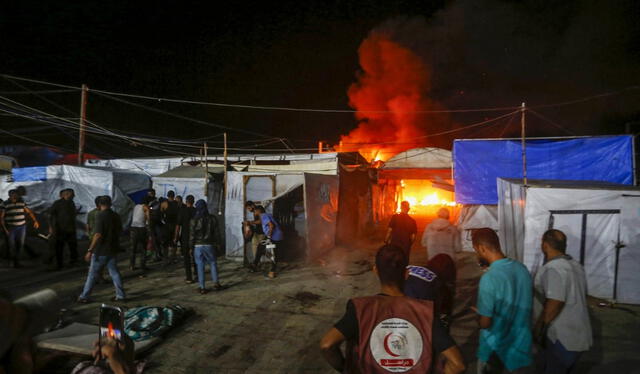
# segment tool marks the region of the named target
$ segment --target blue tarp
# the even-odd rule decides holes
[[[566,139],[535,139],[526,141],[527,177],[533,179],[584,180],[603,181],[630,185],[633,184],[633,136],[603,136]],[[523,178],[522,151],[520,140],[455,140],[453,148],[455,190],[456,202],[462,204],[498,204],[497,185],[497,178]]]
[[[13,180],[16,182],[39,181],[43,181],[47,180],[47,166],[43,167],[31,167],[17,168],[13,168],[12,171]]]

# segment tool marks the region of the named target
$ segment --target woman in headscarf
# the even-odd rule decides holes
[[[194,257],[197,268],[199,287],[199,291],[202,295],[208,292],[205,286],[204,272],[205,264],[209,263],[212,280],[214,283],[213,289],[218,290],[222,287],[218,281],[216,253],[214,251],[214,246],[217,242],[217,222],[216,218],[208,213],[207,205],[205,201],[201,199],[195,203],[196,212],[190,223],[190,240],[191,248],[194,248]]]

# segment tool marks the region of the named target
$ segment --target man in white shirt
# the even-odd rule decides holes
[[[422,239],[422,245],[427,248],[428,258],[430,260],[437,255],[442,253],[448,255],[455,262],[457,252],[460,252],[461,248],[460,234],[456,226],[450,223],[449,218],[449,210],[446,208],[441,208],[437,213],[438,218],[431,222],[424,231]]]
[[[586,298],[587,286],[585,273],[582,265],[565,254],[566,248],[566,235],[560,230],[548,230],[542,237],[542,251],[545,257],[545,263],[536,276],[534,284],[536,300],[542,302],[542,312],[537,302],[535,315],[539,315],[534,330],[534,337],[543,348],[544,362],[543,373],[570,373],[582,352],[589,350],[592,344],[592,333]]]

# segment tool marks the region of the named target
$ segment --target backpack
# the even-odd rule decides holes
[[[130,338],[135,341],[141,341],[160,336],[178,324],[184,318],[186,311],[181,305],[172,305],[165,307],[152,307],[148,306],[129,309],[125,314],[125,331]]]

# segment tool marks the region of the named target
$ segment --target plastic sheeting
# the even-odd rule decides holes
[[[202,199],[207,201],[208,210],[212,214],[217,214],[220,207],[220,195],[222,187],[222,182],[211,179],[207,182],[204,178],[156,177],[152,178],[153,187],[156,191],[156,196],[161,197],[166,197],[168,191],[174,191],[177,196],[182,196],[184,200],[188,195],[193,195],[196,201]],[[205,185],[207,189],[205,192]]]
[[[143,158],[121,159],[97,160],[86,160],[84,166],[90,166],[105,167],[119,169],[138,171],[142,172],[150,176],[156,176],[166,172],[172,169],[180,166],[187,162],[197,160],[192,157],[172,157],[170,158]]]
[[[619,258],[617,293],[616,301],[624,303],[640,304],[640,253],[640,189],[629,186],[598,184],[583,182],[569,183],[565,181],[530,181],[526,191],[519,180],[500,180],[499,181],[500,197],[500,215],[501,239],[505,240],[508,246],[513,246],[523,252],[515,258],[521,260],[534,275],[542,264],[543,256],[540,248],[542,234],[551,227],[561,230],[567,235],[567,253],[579,261],[582,257],[587,279],[588,293],[593,296],[608,299],[614,298],[614,287],[616,248],[618,241],[625,246],[620,249]]]
[[[499,227],[497,205],[466,205],[461,208],[457,226],[461,234],[461,238],[462,250],[473,252],[474,250],[471,241],[471,232],[473,229],[488,228],[498,231]]]
[[[387,160],[382,167],[382,169],[420,169],[424,168],[435,169],[451,169],[452,161],[451,151],[439,148],[425,147],[427,148],[415,148],[400,153]]]
[[[629,185],[633,184],[633,136],[603,136],[556,140],[550,139],[526,140],[527,176],[532,179],[585,180],[604,181]],[[453,148],[455,191],[456,201],[461,204],[498,204],[496,178],[522,178],[522,152],[520,140],[502,140],[455,140]]]
[[[244,207],[245,202],[249,200],[260,201],[270,198],[285,192],[297,185],[304,183],[304,173],[298,173],[286,174],[264,173],[240,172],[227,172],[227,193],[225,201],[225,233],[226,257],[231,259],[244,260],[245,244],[242,229],[242,222],[248,218],[246,209]],[[271,207],[269,204],[266,209],[269,211]]]
[[[321,256],[335,246],[337,214],[338,208],[339,180],[337,176],[321,175],[317,175],[306,173],[304,174],[305,184],[304,190],[305,194],[305,207],[307,226],[307,242],[308,258],[313,259]]]
[[[25,186],[27,190],[26,201],[36,214],[44,214],[59,197],[59,191],[66,188],[73,188],[76,195],[74,201],[79,212],[77,219],[77,230],[79,236],[83,237],[87,213],[95,207],[94,198],[101,195],[109,195],[113,200],[113,209],[120,215],[125,226],[129,223],[134,203],[127,195],[131,193],[149,188],[150,180],[145,174],[128,171],[124,171],[64,165],[58,166],[19,168],[13,169],[13,181],[6,180],[0,183],[0,195],[4,198],[8,195],[8,191],[19,186]]]

